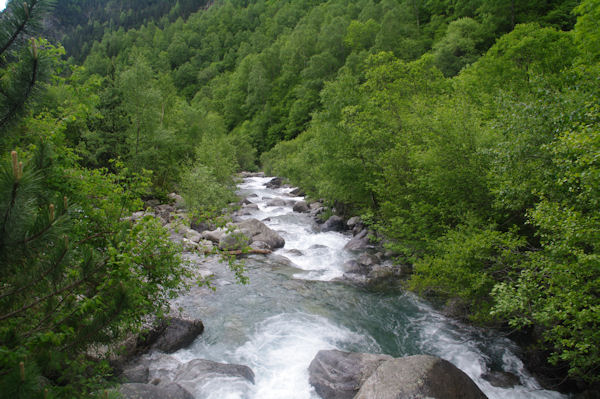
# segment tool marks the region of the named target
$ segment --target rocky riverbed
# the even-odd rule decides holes
[[[172,303],[172,314],[178,316],[142,347],[148,351],[122,367],[122,378],[128,382],[119,388],[125,397],[212,398],[390,398],[398,396],[452,398],[561,398],[559,393],[542,390],[524,368],[516,355],[518,348],[506,338],[460,324],[440,314],[412,294],[373,289],[390,278],[410,272],[408,268],[395,266],[389,253],[374,240],[374,236],[357,217],[346,220],[333,216],[324,221],[319,217],[326,210],[320,202],[307,203],[300,190],[283,185],[280,180],[247,173],[240,187],[240,208],[223,227],[189,223],[179,196],[171,195],[173,204],[159,205],[131,217],[138,218],[150,214],[161,219],[174,240],[182,244],[188,265],[198,278],[210,279],[216,291],[204,286],[195,286]],[[235,274],[211,252],[215,249],[236,253],[246,247],[251,248],[244,261],[249,284],[235,284]],[[159,345],[169,328],[185,345]]]

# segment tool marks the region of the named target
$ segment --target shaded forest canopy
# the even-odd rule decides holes
[[[115,261],[132,255],[131,226],[123,225],[109,201],[127,192],[127,212],[142,208],[142,200],[178,190],[199,219],[219,214],[233,199],[233,173],[260,167],[300,185],[312,198],[322,198],[346,216],[357,215],[386,238],[399,263],[410,263],[415,270],[405,287],[460,305],[470,321],[527,334],[535,342],[526,349],[542,361],[536,366],[557,377],[591,384],[599,381],[600,349],[600,106],[600,0],[515,1],[511,0],[307,0],[269,1],[219,0],[207,8],[207,1],[158,1],[136,2],[58,0],[46,16],[45,32],[66,46],[39,39],[39,30],[24,31],[2,56],[1,154],[6,163],[6,193],[26,176],[19,172],[19,159],[31,167],[30,188],[22,198],[33,220],[4,218],[3,232],[10,231],[8,223],[47,227],[50,205],[72,196],[80,208],[62,228],[74,243],[87,240],[81,226],[104,226],[100,240],[72,258],[71,273],[112,289],[114,280],[103,283],[98,274],[103,267],[116,272],[127,265]],[[117,304],[111,304],[117,324],[100,319],[99,302],[85,304],[98,312],[86,325],[104,333],[82,337],[76,333],[77,322],[59,311],[55,323],[20,340],[15,335],[22,323],[42,323],[41,313],[25,314],[0,328],[2,349],[10,353],[10,361],[0,364],[0,375],[35,351],[48,354],[64,339],[74,355],[81,355],[87,346],[116,335],[139,322],[139,314],[121,318]],[[0,254],[15,261],[1,279],[10,283],[2,292],[33,286],[14,273],[23,262],[49,279],[54,257],[38,261],[26,250]],[[58,386],[87,384],[74,377],[79,363],[33,356],[38,372]],[[162,256],[169,267],[158,272],[175,286],[179,283],[174,252],[167,246]],[[127,303],[153,307],[148,295],[158,289],[162,300],[172,293],[152,284]],[[0,295],[0,305],[6,314],[27,305],[25,296],[5,302]],[[10,43],[10,13],[2,14],[2,41]],[[26,18],[28,11],[20,0],[10,2],[14,16]],[[94,255],[94,248],[120,248],[114,259]],[[0,208],[7,216],[16,197],[5,196]],[[56,248],[57,233],[38,245]],[[56,375],[67,363],[71,367],[69,376]],[[17,166],[11,166],[10,151],[18,152]],[[39,292],[53,292],[51,280]],[[57,395],[68,397],[69,389],[56,389]],[[116,191],[109,189],[109,182],[119,182]],[[20,345],[29,349],[21,353],[13,349]],[[24,240],[17,228],[15,242]],[[76,279],[59,283],[69,287]],[[86,298],[83,290],[72,294]]]
[[[52,12],[45,17],[45,25],[44,32],[47,37],[60,41],[64,47],[69,57],[73,57],[78,62],[82,62],[90,49],[91,43],[97,40],[101,40],[105,31],[122,29],[127,30],[139,27],[152,21],[162,25],[180,18],[186,19],[190,14],[210,5],[213,1],[195,0],[130,0],[126,1],[78,0],[56,0]]]

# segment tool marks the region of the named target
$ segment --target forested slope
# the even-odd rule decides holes
[[[62,40],[77,49],[66,57],[89,53],[82,66],[65,63],[61,49],[41,40],[5,57],[5,63],[39,52],[46,73],[39,75],[33,100],[12,103],[6,95],[0,147],[5,155],[14,149],[32,159],[41,141],[53,149],[59,171],[75,169],[121,182],[125,193],[130,176],[145,176],[149,186],[135,191],[135,198],[163,197],[168,190],[179,189],[190,206],[203,215],[217,213],[231,201],[232,174],[239,169],[257,169],[258,159],[267,172],[285,176],[316,198],[323,198],[346,215],[357,214],[388,239],[399,263],[411,263],[415,270],[407,286],[461,304],[465,316],[476,322],[521,331],[535,340],[529,350],[554,364],[558,375],[589,383],[599,380],[600,314],[599,205],[599,142],[600,4],[598,0],[527,1],[313,0],[267,1],[223,0],[185,18],[155,2],[130,18],[129,11],[117,14],[111,2],[58,2],[56,13],[73,21]],[[3,93],[27,86],[27,72],[17,73],[3,65]],[[78,6],[103,11],[96,34],[96,14],[78,15]],[[90,192],[98,182],[92,179],[85,190],[70,186],[71,191]],[[149,22],[134,29],[119,29],[134,26],[148,18]],[[55,194],[63,184],[52,181]],[[150,20],[156,15],[168,16],[158,21]]]
[[[105,32],[113,30],[138,28],[144,24],[152,22],[162,25],[180,18],[184,19],[192,13],[210,5],[213,1],[197,0],[131,0],[127,1],[93,0],[56,0],[51,10],[44,18],[44,33],[46,37],[60,41],[65,48],[69,57],[73,57],[79,64],[88,53],[93,42],[101,40]]]

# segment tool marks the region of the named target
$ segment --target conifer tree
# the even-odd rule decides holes
[[[28,100],[39,86],[39,82],[43,81],[48,75],[48,62],[35,37],[41,26],[42,17],[52,4],[52,0],[12,0],[7,4],[7,8],[0,17],[0,132],[17,115],[24,109]]]

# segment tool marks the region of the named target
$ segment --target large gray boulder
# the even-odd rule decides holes
[[[279,177],[275,177],[269,181],[265,186],[268,188],[278,188],[282,186],[283,182],[281,178]]]
[[[206,378],[223,377],[231,377],[242,378],[254,384],[254,372],[248,367],[244,365],[220,363],[208,360],[200,359],[195,359],[178,367],[175,371],[174,380],[176,382],[193,381],[199,381]]]
[[[340,232],[345,230],[346,228],[346,224],[341,216],[333,215],[322,225],[321,230],[323,232],[333,231]]]
[[[316,392],[324,399],[352,399],[356,395],[364,381],[384,362],[393,358],[386,355],[378,355],[363,353],[358,353],[344,352],[336,350],[320,350],[309,366],[309,382],[314,387]]]
[[[164,319],[153,334],[159,336],[152,344],[151,348],[167,353],[171,353],[188,346],[204,331],[204,327],[202,321],[198,320],[189,320],[180,318],[171,317]]]
[[[409,398],[414,399],[425,398],[448,399],[488,399],[485,395],[467,375],[451,363],[443,359],[427,355],[418,355],[384,361],[362,385],[355,399],[392,399]]]
[[[348,242],[343,248],[350,251],[358,252],[363,251],[369,248],[371,248],[368,231],[367,229],[363,229]]]
[[[309,212],[309,207],[306,201],[298,201],[298,202],[294,204],[293,209],[294,212],[303,213]]]
[[[127,383],[122,385],[117,389],[124,399],[194,399],[193,395],[179,385],[172,383],[167,385],[157,386],[149,384],[135,383]]]
[[[202,238],[218,244],[221,238],[227,233],[227,229],[222,228],[218,228],[215,230],[202,232]]]
[[[271,249],[281,248],[285,245],[285,241],[279,234],[268,227],[263,223],[256,219],[249,219],[236,223],[240,231],[249,238],[251,242],[258,242],[258,241],[266,243]]]

